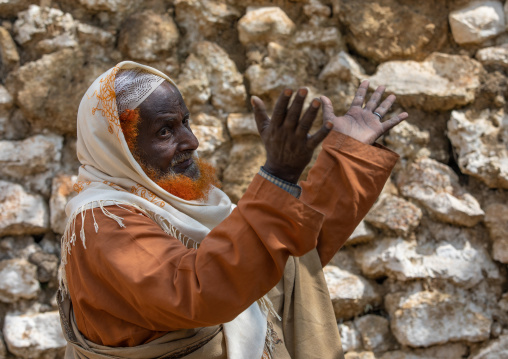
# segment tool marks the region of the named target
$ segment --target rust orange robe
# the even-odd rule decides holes
[[[91,216],[87,214],[83,224],[86,235],[86,249],[79,243],[73,248],[66,267],[69,289],[78,328],[85,337],[98,344],[109,346],[134,346],[146,343],[171,331],[210,326],[230,321],[278,283],[282,276],[288,256],[301,256],[317,247],[322,264],[326,264],[347,239],[374,203],[398,158],[397,154],[378,145],[368,146],[333,130],[323,143],[323,149],[302,187],[301,199],[297,199],[267,180],[257,175],[231,215],[208,234],[197,249],[188,249],[181,242],[165,233],[157,224],[134,208],[107,207],[110,212],[124,219],[125,229],[104,215],[99,208],[92,209],[100,229],[96,233]],[[81,217],[77,216],[76,231],[82,229]]]

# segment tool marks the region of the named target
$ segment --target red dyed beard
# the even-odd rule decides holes
[[[144,162],[139,155],[137,145],[137,138],[138,132],[137,128],[139,121],[139,110],[127,110],[120,115],[120,122],[126,142],[134,158],[140,165],[149,178],[163,189],[169,193],[185,200],[202,200],[206,201],[213,186],[221,187],[215,175],[215,168],[197,157],[193,156],[194,163],[198,168],[198,177],[194,179],[182,174],[177,174],[170,170],[168,173],[163,173]]]
[[[172,172],[164,174],[144,164],[138,159],[137,160],[149,178],[163,189],[169,193],[185,200],[207,200],[209,193],[214,186],[219,188],[219,183],[215,175],[215,168],[199,158],[193,157],[194,162],[199,171],[198,177],[194,179],[182,174],[176,174]]]

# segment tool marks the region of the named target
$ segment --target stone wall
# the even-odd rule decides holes
[[[236,202],[264,161],[264,150],[257,135],[248,98],[257,94],[271,107],[281,88],[307,85],[311,98],[323,94],[331,98],[338,114],[346,110],[361,79],[370,79],[372,89],[383,83],[399,98],[393,111],[408,111],[411,117],[379,141],[402,155],[392,177],[369,214],[325,271],[347,358],[379,358],[386,359],[461,358],[480,359],[508,357],[508,290],[506,280],[508,257],[508,124],[507,103],[508,35],[506,31],[508,6],[499,1],[425,0],[147,0],[8,0],[0,1],[0,324],[0,357],[39,358],[61,358],[63,345],[56,308],[56,271],[59,258],[59,239],[65,224],[64,204],[71,195],[78,164],[75,154],[75,121],[78,104],[86,88],[101,73],[125,58],[145,63],[168,73],[179,85],[192,114],[192,126],[201,143],[199,153],[216,165],[225,190]]]

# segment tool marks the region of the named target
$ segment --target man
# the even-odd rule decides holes
[[[270,119],[261,100],[254,96],[251,101],[259,131],[267,152],[267,161],[235,208],[224,193],[215,187],[211,168],[192,155],[199,145],[189,125],[189,112],[174,82],[158,70],[131,62],[122,62],[99,77],[83,97],[78,113],[78,158],[82,164],[75,189],[80,193],[66,207],[69,220],[62,242],[61,289],[62,293],[61,314],[64,333],[69,343],[66,354],[67,358],[98,358],[113,357],[136,358],[343,358],[335,320],[322,269],[342,245],[377,198],[399,156],[373,143],[378,137],[408,116],[404,113],[384,122],[380,121],[396,99],[392,94],[380,104],[384,88],[378,88],[363,108],[368,82],[361,84],[350,109],[345,116],[335,117],[329,98],[314,99],[300,119],[307,90],[300,88],[289,106],[292,90],[283,90]],[[297,181],[317,145],[324,140],[323,150],[305,182],[298,186]],[[313,135],[308,134],[322,102],[323,106],[323,126]]]

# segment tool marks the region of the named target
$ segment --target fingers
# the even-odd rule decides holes
[[[382,97],[384,92],[385,92],[385,87],[383,86],[379,86],[372,95],[364,108],[370,111],[374,111],[378,105],[378,104]]]
[[[404,112],[398,115],[397,115],[382,123],[383,133],[385,133],[398,124],[404,120],[409,116],[408,113]]]
[[[292,89],[285,89],[281,94],[278,99],[274,108],[272,115],[272,122],[274,126],[279,126],[283,124],[286,117],[287,112],[287,108],[292,94]]]
[[[328,122],[322,126],[318,131],[309,137],[307,143],[309,147],[313,149],[317,147],[326,137],[330,132],[333,127],[332,122]]]
[[[379,113],[381,116],[382,117],[386,114],[393,104],[395,102],[396,96],[392,94],[393,95],[390,95],[382,102],[380,106],[375,109],[375,112]]]
[[[300,88],[297,93],[288,111],[284,124],[289,128],[295,128],[298,124],[303,105],[308,92],[307,88]]]
[[[251,103],[253,107],[255,120],[257,127],[258,131],[261,135],[265,128],[270,124],[270,120],[267,114],[266,113],[266,108],[263,101],[258,97],[256,96],[252,96],[251,99]]]
[[[299,123],[296,131],[298,135],[302,136],[306,136],[311,128],[314,121],[317,115],[319,108],[321,104],[318,99],[314,99],[302,117]]]
[[[323,107],[323,118],[324,122],[328,122],[332,120],[335,117],[333,107],[331,100],[327,97],[325,96],[321,96],[320,99],[322,103]]]
[[[369,82],[368,80],[364,80],[360,85],[358,88],[354,98],[352,102],[351,107],[357,106],[362,107],[363,105],[366,94],[369,87]]]

